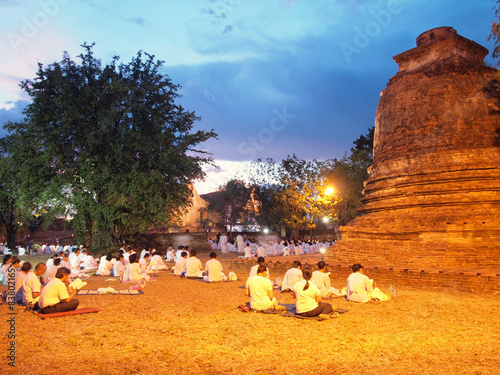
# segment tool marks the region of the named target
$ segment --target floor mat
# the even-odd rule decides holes
[[[82,308],[74,310],[65,312],[52,313],[46,314],[42,314],[38,312],[33,311],[33,315],[34,314],[40,317],[41,319],[56,318],[65,316],[82,314],[95,313],[100,311],[100,309],[96,308]]]

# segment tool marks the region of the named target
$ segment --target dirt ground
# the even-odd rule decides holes
[[[237,306],[248,301],[243,289],[247,275],[238,273],[239,281],[211,284],[175,277],[168,271],[158,275],[156,281],[147,282],[143,295],[88,295],[78,296],[80,307],[95,307],[101,309],[98,313],[43,320],[20,307],[11,312],[5,304],[0,307],[1,374],[248,374],[500,374],[500,296],[467,293],[450,290],[434,291],[412,288],[398,288],[398,298],[382,303],[356,304],[337,298],[327,302],[350,311],[337,318],[323,321],[304,320],[276,315],[238,312]],[[110,286],[116,289],[127,289],[131,284],[122,284],[118,281],[106,281],[107,277],[90,277],[87,289]],[[294,304],[291,294],[275,291],[276,296],[282,304]],[[11,340],[15,345],[15,367],[9,366],[8,350]],[[340,288],[345,285],[345,278],[334,278],[333,286]],[[229,255],[222,260],[225,272],[229,272]],[[15,322],[14,332],[4,323],[13,318]],[[208,258],[206,254],[201,254],[203,264]],[[381,285],[381,289],[387,291],[387,286]],[[7,338],[14,333],[15,338]]]

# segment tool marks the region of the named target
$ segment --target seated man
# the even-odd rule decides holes
[[[207,282],[214,282],[225,281],[228,279],[222,271],[222,266],[220,262],[216,259],[218,255],[214,252],[210,252],[210,260],[206,262],[206,266],[205,269],[207,274],[204,278],[205,280],[205,277]]]
[[[46,273],[45,271],[44,283],[46,284],[52,280],[53,279],[54,279],[61,262],[61,258],[57,258],[53,261],[53,265],[47,268]]]
[[[256,276],[257,276],[257,270],[260,265],[264,265],[265,261],[265,258],[263,257],[258,257],[257,262],[259,264],[252,266],[250,272],[249,277]],[[266,272],[265,277],[270,280],[270,276],[268,268],[266,266]]]
[[[39,301],[40,313],[45,314],[70,311],[77,309],[79,302],[75,297],[78,290],[77,288],[68,288],[69,280],[69,276],[72,270],[62,267],[57,270],[55,278],[48,283],[42,290]]]
[[[110,276],[113,265],[112,261],[113,257],[111,253],[108,254],[101,257],[99,265],[98,270],[96,273],[96,275],[106,276]]]
[[[295,284],[299,281],[303,280],[303,277],[301,269],[301,263],[298,261],[294,261],[293,264],[293,268],[289,269],[286,273],[284,277],[282,287],[282,291],[292,291]]]
[[[39,298],[42,288],[39,278],[44,274],[47,268],[44,263],[39,263],[35,268],[34,272],[29,272],[24,281],[23,286],[24,290],[23,295],[23,304],[24,304],[36,310],[38,309],[38,304]]]
[[[186,262],[186,276],[189,277],[198,278],[202,278],[204,274],[202,269],[202,265],[201,261],[197,258],[197,251],[193,249],[190,254],[191,256]]]
[[[265,278],[266,270],[266,266],[260,265],[257,269],[257,276],[248,277],[246,284],[245,295],[250,297],[250,307],[255,310],[264,310],[271,309],[282,310],[287,309],[283,306],[280,306],[273,294],[273,287],[271,281]]]
[[[173,274],[175,275],[182,276],[184,275],[186,271],[187,253],[188,252],[183,251],[180,255],[179,259],[176,262],[174,268]]]
[[[318,263],[318,270],[312,273],[311,283],[315,284],[319,288],[320,292],[322,298],[328,298],[334,296],[341,296],[340,291],[335,288],[331,287],[331,283],[329,275],[331,273],[327,272],[326,264],[323,260]]]

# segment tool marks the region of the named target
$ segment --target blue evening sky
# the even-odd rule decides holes
[[[165,61],[164,71],[176,83],[182,85],[180,102],[203,119],[195,125],[197,129],[215,129],[220,139],[207,142],[201,148],[212,153],[217,167],[207,169],[209,175],[206,183],[196,185],[201,193],[213,190],[247,162],[255,159],[271,157],[278,161],[293,153],[304,159],[342,157],[351,147],[354,140],[373,126],[379,95],[398,68],[391,57],[414,47],[417,36],[428,29],[441,26],[452,26],[462,35],[492,50],[493,43],[487,41],[494,16],[494,0],[168,0],[0,0],[0,125],[9,120],[19,120],[29,99],[18,87],[19,80],[34,77],[38,62],[46,64],[60,60],[64,51],[68,51],[74,60],[81,51],[80,44],[96,42],[95,55],[107,63],[116,54],[126,63],[141,49]]]

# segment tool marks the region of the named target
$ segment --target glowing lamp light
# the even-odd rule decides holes
[[[263,232],[266,234],[270,233],[269,232],[269,229],[268,228],[264,228]]]
[[[328,223],[329,222],[329,218],[326,216],[325,217],[324,216],[322,220],[324,223]]]
[[[327,195],[328,196],[333,194],[334,193],[334,189],[332,187],[328,187],[325,191],[325,195]]]
[[[321,254],[325,254],[326,253],[326,249],[325,248],[321,248],[320,251]]]

